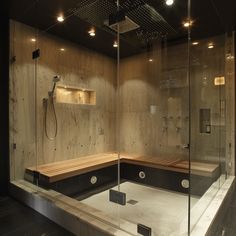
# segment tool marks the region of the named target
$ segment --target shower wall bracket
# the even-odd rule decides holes
[[[122,205],[126,205],[126,194],[122,192],[111,189],[110,188],[109,195],[109,201]]]
[[[36,59],[40,57],[40,49],[36,49],[36,50],[32,52],[32,59]]]
[[[145,236],[151,236],[151,228],[141,224],[138,224],[137,227],[137,232],[142,235]]]

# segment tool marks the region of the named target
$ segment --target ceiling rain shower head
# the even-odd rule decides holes
[[[118,32],[118,23],[119,25],[119,33],[125,33],[139,28],[140,26],[137,24],[127,16],[123,15],[121,20],[117,19],[119,20],[114,19],[114,20],[109,17],[109,21],[106,21],[105,24],[106,25],[111,29],[117,32]],[[113,16],[112,17],[113,19]]]
[[[107,30],[117,31],[117,23],[119,22],[120,29],[120,33],[124,33],[141,29],[150,32],[158,32],[164,35],[168,34],[169,35],[175,34],[176,32],[168,23],[158,12],[155,8],[148,4],[150,2],[146,0],[125,0],[120,2],[120,9],[117,13],[117,6],[114,0],[84,0],[79,2],[75,8],[69,10],[67,14],[72,14],[89,23],[97,27]]]

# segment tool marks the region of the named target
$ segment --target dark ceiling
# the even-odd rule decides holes
[[[10,17],[13,19],[71,41],[100,52],[112,57],[116,57],[116,50],[112,46],[116,36],[115,32],[104,25],[104,20],[108,19],[110,14],[116,12],[116,5],[114,0],[20,0],[10,0]],[[188,0],[175,0],[174,5],[170,7],[166,6],[164,0],[120,0],[120,9],[131,19],[135,22],[140,25],[140,28],[121,35],[121,56],[124,57],[146,50],[147,46],[156,38],[165,38],[173,43],[187,41],[187,29],[182,27],[182,23],[187,17],[187,4]],[[196,39],[203,38],[221,34],[232,31],[236,25],[236,0],[191,0],[191,18],[194,22],[191,28],[191,38]],[[92,26],[96,26],[96,37],[93,38],[88,35],[88,31]],[[63,23],[58,23],[56,19],[59,13],[63,13],[66,19]]]

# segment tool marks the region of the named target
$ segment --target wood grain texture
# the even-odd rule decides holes
[[[56,162],[49,164],[41,165],[27,168],[26,171],[32,175],[34,170],[42,176],[50,183],[54,182],[86,173],[106,167],[118,164],[118,153],[100,153],[102,154],[91,155],[74,159],[64,161]],[[137,165],[145,166],[159,169],[163,169],[177,172],[188,173],[189,163],[188,161],[177,158],[170,160],[168,160],[162,157],[154,156],[147,156],[120,154],[120,163],[127,163]],[[214,163],[206,163],[194,161],[191,164],[191,169],[194,174],[206,176],[211,176],[215,170],[220,166]]]
[[[175,73],[174,75],[170,75],[166,72],[171,68],[176,68],[177,72],[181,68],[186,67],[187,49],[186,45],[179,45],[172,47],[163,48],[160,41],[153,42],[153,50],[149,52],[127,58],[121,60],[120,77],[120,103],[121,111],[119,123],[120,131],[119,129],[121,139],[120,144],[120,148],[121,152],[138,153],[145,155],[159,155],[164,156],[168,159],[175,155],[181,156],[185,155],[187,157],[188,153],[184,150],[180,148],[182,144],[188,143],[188,127],[189,123],[186,119],[188,112],[188,88],[186,84],[178,89],[162,89],[162,82],[168,82],[169,78],[175,77],[176,83],[182,82],[183,73]],[[150,53],[152,56],[153,61],[149,61]],[[154,112],[151,111],[154,107]]]
[[[11,178],[16,179],[23,178],[25,167],[48,163],[91,154],[111,151],[115,150],[115,117],[116,62],[112,59],[90,50],[52,36],[47,34],[40,35],[36,37],[36,30],[32,28],[17,22],[11,20],[11,57],[16,56],[16,61],[10,65],[11,81],[10,91],[11,135]],[[43,98],[48,98],[48,91],[51,91],[53,85],[52,80],[54,75],[60,75],[62,80],[60,83],[73,87],[87,88],[96,92],[96,105],[91,107],[72,104],[55,103],[58,123],[58,135],[55,140],[51,141],[46,138],[44,131],[44,117]],[[55,129],[55,122],[50,105],[48,112],[48,131],[51,136]],[[32,51],[36,48],[40,48],[41,55],[36,64],[32,57]],[[36,38],[36,42],[32,42],[30,38]],[[37,105],[35,108],[35,95],[37,100]],[[16,149],[12,149],[14,142],[16,145]],[[59,50],[63,45],[64,51]]]
[[[208,51],[203,48],[207,40],[203,40],[199,45],[199,49],[192,52],[196,60],[191,69],[191,116],[189,117],[189,105],[187,73],[187,44],[181,44],[165,48],[161,48],[161,42],[156,42],[153,46],[152,54],[153,62],[148,61],[149,54],[145,53],[122,59],[120,69],[119,91],[117,89],[116,70],[116,61],[112,59],[90,50],[46,34],[39,36],[34,44],[30,39],[36,35],[36,30],[20,23],[11,21],[11,57],[16,56],[16,61],[11,64],[10,69],[11,78],[10,83],[10,96],[11,179],[23,178],[26,167],[66,160],[98,153],[121,151],[129,154],[137,153],[141,156],[160,156],[169,161],[182,157],[187,158],[189,151],[181,147],[191,139],[191,158],[195,160],[214,162],[224,162],[226,141],[225,125],[219,125],[220,120],[224,119],[220,115],[219,99],[225,99],[225,89],[215,88],[212,82],[215,76],[224,73],[224,52],[222,44],[222,37],[213,38],[218,46],[214,51]],[[96,106],[82,106],[73,104],[55,103],[58,122],[58,137],[53,141],[49,141],[44,135],[44,111],[42,99],[47,97],[53,85],[52,78],[57,74],[61,76],[61,83],[68,86],[90,89],[96,91]],[[212,114],[212,133],[208,135],[200,135],[199,130],[199,109],[211,107]],[[49,134],[52,135],[55,129],[55,123],[51,107],[49,107],[48,122]],[[31,57],[32,51],[40,47],[41,56],[36,64]],[[205,73],[208,79],[207,84],[202,80]],[[191,137],[189,137],[189,122],[191,118]],[[119,101],[120,113],[117,113],[116,105]],[[227,142],[232,141],[233,134],[231,131],[231,137],[227,138]],[[227,111],[235,103],[231,101],[231,105],[227,107]],[[233,96],[227,98],[228,103]],[[117,101],[117,91],[120,95]],[[12,145],[16,143],[16,150]],[[151,108],[155,108],[153,114]],[[229,116],[226,122],[230,122]],[[204,68],[205,63],[209,66]],[[59,50],[63,47],[64,51]],[[37,102],[35,107],[35,98]]]

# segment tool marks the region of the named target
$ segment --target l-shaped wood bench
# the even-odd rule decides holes
[[[68,189],[67,184],[79,183],[74,180],[84,176],[85,178],[79,182],[81,186],[86,182],[90,185],[89,181],[87,179],[97,175],[103,177],[112,175],[112,179],[107,177],[105,182],[111,180],[115,181],[117,178],[117,165],[119,160],[121,164],[121,177],[127,179],[139,182],[161,187],[168,185],[166,188],[175,190],[184,192],[188,191],[185,189],[181,189],[180,182],[176,190],[174,182],[178,179],[178,183],[181,179],[189,179],[189,162],[180,158],[170,158],[168,159],[155,156],[129,155],[125,154],[121,154],[119,158],[117,153],[102,153],[94,155],[91,155],[63,161],[40,165],[36,167],[30,167],[26,169],[26,179],[30,180],[36,179],[40,184],[60,191],[59,186],[65,186],[60,188]],[[206,179],[209,182],[205,188],[219,176],[219,165],[214,163],[207,163],[196,161],[191,161],[191,176],[196,179],[197,178],[198,186],[200,183],[206,185]],[[143,170],[148,178],[139,178],[138,173]],[[161,181],[165,183],[161,185]]]

